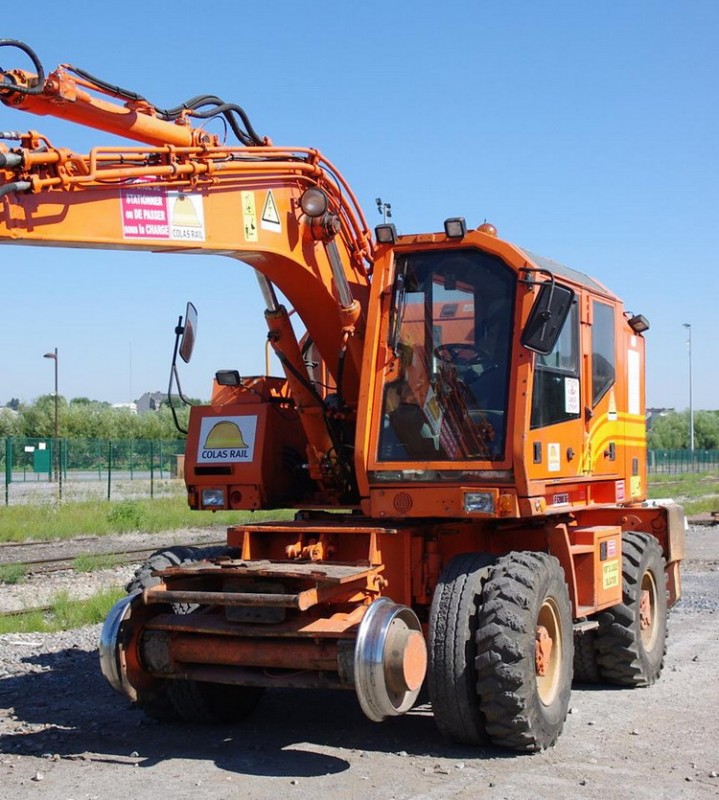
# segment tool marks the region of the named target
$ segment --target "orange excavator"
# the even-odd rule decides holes
[[[440,232],[401,235],[386,221],[372,231],[341,172],[315,149],[276,146],[255,132],[243,108],[212,95],[196,96],[169,110],[67,64],[47,75],[33,49],[15,40],[0,40],[0,48],[20,50],[34,68],[0,70],[0,99],[7,108],[57,117],[124,137],[136,144],[93,148],[87,155],[54,146],[38,132],[0,132],[0,243],[208,254],[232,258],[254,269],[264,299],[269,341],[284,375],[244,376],[233,367],[215,374],[211,403],[190,409],[185,462],[188,503],[195,510],[295,509],[293,519],[230,526],[224,548],[174,548],[156,553],[137,573],[103,625],[100,666],[109,683],[154,718],[212,722],[236,720],[252,712],[267,687],[353,689],[365,715],[376,722],[410,710],[426,684],[437,728],[451,742],[533,751],[553,745],[564,726],[573,679],[632,687],[653,684],[664,666],[668,608],[679,598],[685,522],[680,506],[647,504],[644,377],[644,316],[626,313],[619,298],[593,278],[503,240],[488,222],[472,230],[461,217],[446,219]],[[176,331],[175,353],[189,361],[197,327],[196,311],[190,304]],[[237,141],[229,145],[204,128],[215,117]]]

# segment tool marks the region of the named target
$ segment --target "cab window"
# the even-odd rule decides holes
[[[579,372],[579,354],[578,305],[574,302],[553,351],[546,355],[536,355],[535,362],[532,398],[531,428],[535,429],[578,418],[581,406]]]
[[[616,373],[615,356],[614,307],[594,300],[593,306],[592,341],[592,407],[596,406],[601,399],[615,382]]]

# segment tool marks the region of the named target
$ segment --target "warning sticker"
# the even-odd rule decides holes
[[[281,232],[281,223],[279,214],[276,203],[273,196],[272,191],[268,191],[262,211],[260,224],[262,229],[279,233]]]
[[[440,432],[442,419],[442,412],[434,392],[430,386],[427,391],[423,409],[425,417],[430,425],[433,434],[436,435]]]
[[[124,239],[158,239],[188,241],[205,241],[205,231],[203,203],[201,195],[168,190],[161,188],[139,188],[133,191],[123,192],[121,196],[122,232]]]
[[[257,420],[256,416],[230,416],[226,417],[206,417],[202,419],[197,456],[198,464],[207,463],[249,462],[253,460]]]
[[[580,401],[579,380],[576,378],[571,378],[567,377],[564,382],[565,388],[565,412],[568,414],[580,414]]]
[[[254,192],[250,191],[242,191],[241,196],[243,219],[243,228],[245,240],[249,242],[254,242],[258,241],[258,235],[256,221],[256,213]]]
[[[561,471],[561,452],[559,443],[548,443],[547,447],[548,471],[553,472]]]
[[[625,484],[625,480],[619,480],[615,482],[615,490],[616,502],[620,503],[625,501],[626,497]]]
[[[603,563],[603,588],[606,590],[618,586],[620,573],[619,568],[619,560]]]

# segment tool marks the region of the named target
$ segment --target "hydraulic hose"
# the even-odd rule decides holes
[[[12,90],[21,94],[32,95],[39,94],[43,91],[45,78],[45,71],[36,53],[26,44],[18,40],[10,39],[0,39],[0,47],[15,47],[25,53],[32,60],[37,76],[37,85],[31,88],[17,86],[10,84],[6,84],[6,87],[11,88]]]
[[[28,191],[32,185],[29,181],[16,181],[0,186],[0,198],[16,192],[23,192]]]

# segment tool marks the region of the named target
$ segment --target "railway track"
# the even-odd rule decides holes
[[[143,560],[162,547],[155,546],[147,547],[98,552],[94,553],[76,553],[48,558],[24,559],[13,561],[3,561],[0,566],[23,566],[31,574],[56,572],[73,568],[73,565],[78,557],[96,558],[99,562],[105,560],[116,565],[128,564]],[[197,542],[183,543],[171,546],[196,547],[202,547],[225,544],[225,539],[220,540],[205,540]],[[44,542],[36,544],[48,545],[53,543]],[[22,545],[28,547],[27,542]],[[8,547],[7,543],[3,547]]]
[[[74,569],[77,557],[96,559],[99,569],[108,564],[115,566],[122,566],[143,561],[159,549],[164,549],[165,545],[160,542],[155,542],[152,547],[140,547],[101,551],[89,553],[81,550],[56,556],[39,558],[24,558],[12,561],[1,559],[0,568],[21,567],[25,570],[25,577],[49,574]],[[31,543],[25,542],[14,542],[0,544],[0,553],[4,555],[15,548],[40,549],[54,546],[58,547],[60,543],[44,541]],[[53,609],[53,604],[45,604],[0,612],[0,618],[21,616],[36,613],[46,613]],[[225,538],[167,544],[167,547],[204,547],[226,544]],[[97,542],[96,537],[87,537],[84,541]],[[72,542],[76,544],[81,541],[77,539]]]

